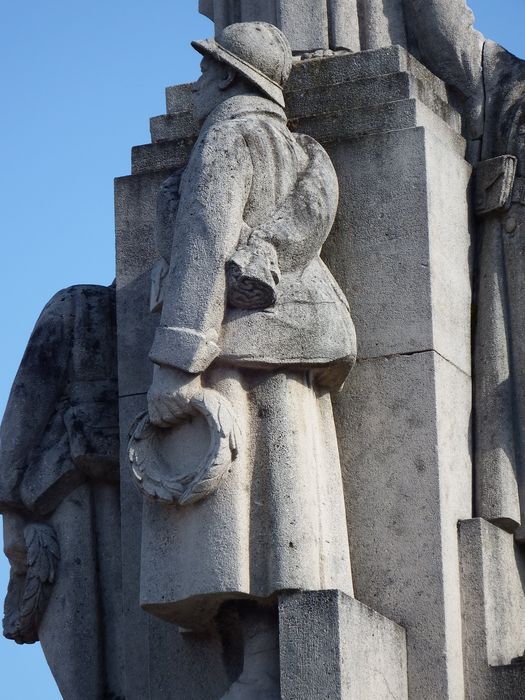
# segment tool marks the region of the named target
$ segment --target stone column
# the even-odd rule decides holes
[[[349,532],[356,599],[407,628],[409,696],[415,700],[440,700],[464,697],[462,633],[457,521],[471,516],[472,492],[470,442],[471,394],[470,316],[471,302],[468,191],[471,168],[465,160],[458,116],[447,104],[444,85],[398,47],[301,64],[289,84],[288,106],[297,128],[321,140],[328,149],[338,172],[341,191],[340,208],[335,227],[323,250],[328,263],[350,301],[358,336],[359,361],[335,406],[346,487]]]

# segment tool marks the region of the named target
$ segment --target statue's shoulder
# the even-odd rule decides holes
[[[91,284],[77,284],[62,289],[55,293],[48,301],[43,310],[43,314],[49,315],[58,313],[63,314],[68,310],[73,310],[81,306],[92,305],[97,305],[103,302],[114,303],[115,289],[114,285],[107,286]]]

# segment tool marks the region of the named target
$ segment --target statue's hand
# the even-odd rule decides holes
[[[183,419],[194,413],[190,400],[202,389],[201,379],[200,375],[191,374],[175,368],[160,366],[155,366],[152,384],[148,392],[148,408],[151,423],[160,427],[169,427],[175,425]]]

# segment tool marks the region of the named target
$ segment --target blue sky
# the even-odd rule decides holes
[[[129,174],[131,146],[149,142],[148,117],[164,113],[164,89],[167,85],[190,81],[198,75],[199,58],[189,46],[190,40],[211,34],[211,23],[197,14],[197,0],[30,0],[24,3],[3,2],[0,32],[0,60],[4,100],[0,117],[2,245],[2,273],[0,277],[0,304],[2,323],[0,390],[0,416],[29,334],[42,307],[56,290],[75,283],[111,283],[114,272],[113,177]],[[60,699],[38,645],[22,648],[1,638],[0,643],[1,696],[6,698],[52,700]],[[521,0],[471,0],[479,29],[515,53],[525,58],[525,3]],[[0,555],[0,598],[7,587],[7,565]]]

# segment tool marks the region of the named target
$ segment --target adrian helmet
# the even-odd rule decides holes
[[[209,56],[232,67],[280,106],[284,107],[283,88],[290,74],[292,66],[292,53],[290,45],[284,34],[275,26],[262,22],[246,22],[233,24],[225,28],[216,39],[209,39],[192,42],[192,46],[204,56]]]

